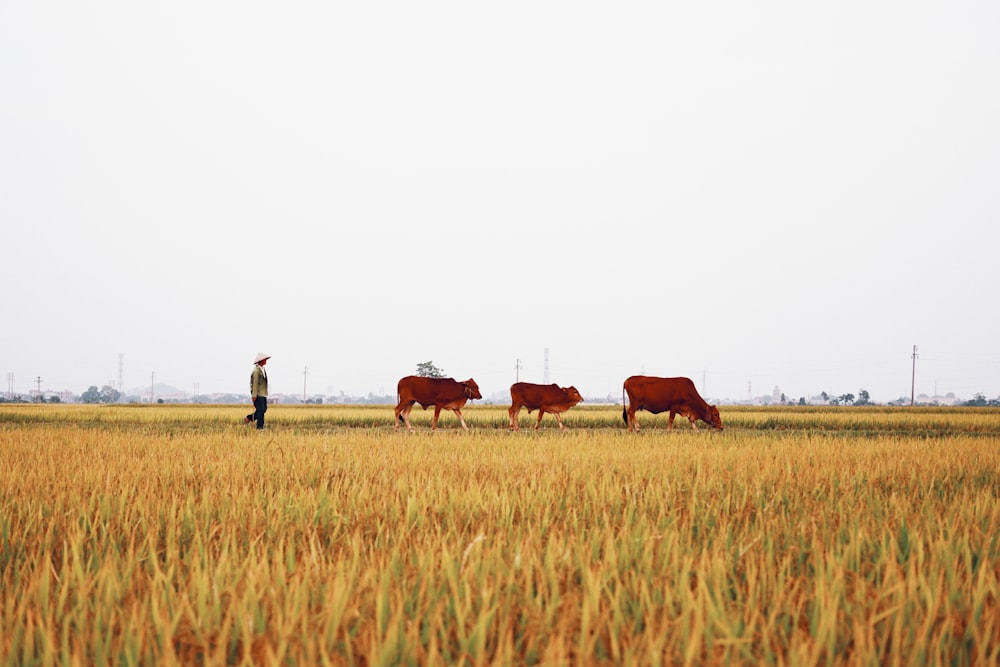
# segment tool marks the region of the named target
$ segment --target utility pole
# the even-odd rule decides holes
[[[304,403],[307,399],[307,384],[308,366],[305,365],[303,373],[303,397],[302,399]]]
[[[915,402],[915,362],[918,357],[917,350],[917,346],[913,344],[912,361],[911,384],[911,407],[913,407]]]
[[[123,361],[124,357],[123,353],[119,353],[118,383],[119,397],[119,402],[123,402],[124,398],[123,370]]]
[[[544,350],[544,361],[543,380],[543,384],[549,384],[549,348],[546,347]]]
[[[40,385],[41,385],[42,380],[39,375],[36,379],[37,383],[37,391],[38,401],[42,403],[42,396],[41,389]]]
[[[519,373],[522,366],[521,361],[518,357],[515,361],[516,382],[520,381],[519,380]]]

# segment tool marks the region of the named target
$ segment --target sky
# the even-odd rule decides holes
[[[628,375],[690,376],[706,398],[738,400],[778,389],[789,397],[867,392],[880,403],[915,393],[1000,396],[1000,261],[1000,4],[990,0],[798,2],[440,2],[41,1],[0,3],[0,372],[16,392],[71,390],[118,383],[120,365],[126,390],[162,381],[183,391],[248,393],[253,357],[267,352],[271,393],[394,394],[397,381],[427,360],[457,379],[475,378],[485,396],[504,393],[517,381],[548,381],[576,387],[586,396],[618,396]]]

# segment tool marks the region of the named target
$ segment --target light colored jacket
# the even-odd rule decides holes
[[[260,396],[261,397],[267,397],[268,393],[268,385],[266,371],[259,365],[255,365],[251,374],[250,385],[252,397]]]

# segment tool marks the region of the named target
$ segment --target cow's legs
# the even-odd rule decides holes
[[[462,416],[461,409],[455,407],[453,410],[460,422],[463,429],[468,430],[468,428]]]
[[[673,424],[676,414],[672,409],[669,414],[668,423],[668,430],[672,430],[673,426]]]
[[[640,430],[640,426],[638,422],[636,413],[638,408],[630,405],[628,411],[628,428],[630,431],[637,432]]]
[[[519,414],[521,408],[520,404],[516,406],[512,404],[508,411],[510,420],[510,429],[515,431],[519,431],[519,426],[518,422]]]
[[[555,417],[559,426],[560,430],[563,431],[565,430],[565,427],[562,422],[561,418],[560,413],[552,413]]]
[[[537,420],[534,429],[534,430],[538,432],[543,416],[545,413],[544,409],[540,408],[539,407]]]
[[[395,429],[398,430],[401,418],[408,430],[412,430],[409,420],[409,414],[415,402],[410,402],[406,404],[401,403],[395,407]]]
[[[435,404],[435,408],[432,420],[432,425],[431,423],[432,430],[436,430],[437,425],[439,417],[442,407]]]
[[[691,424],[693,430],[698,431],[697,427],[695,423],[697,421],[697,417],[690,411],[682,407],[677,412],[671,411],[670,416],[670,421],[672,424],[675,414],[679,415],[688,419]]]

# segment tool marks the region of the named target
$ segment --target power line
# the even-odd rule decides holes
[[[914,405],[915,399],[915,362],[918,357],[917,350],[917,346],[913,344],[912,359],[911,386],[911,407],[915,406]]]

